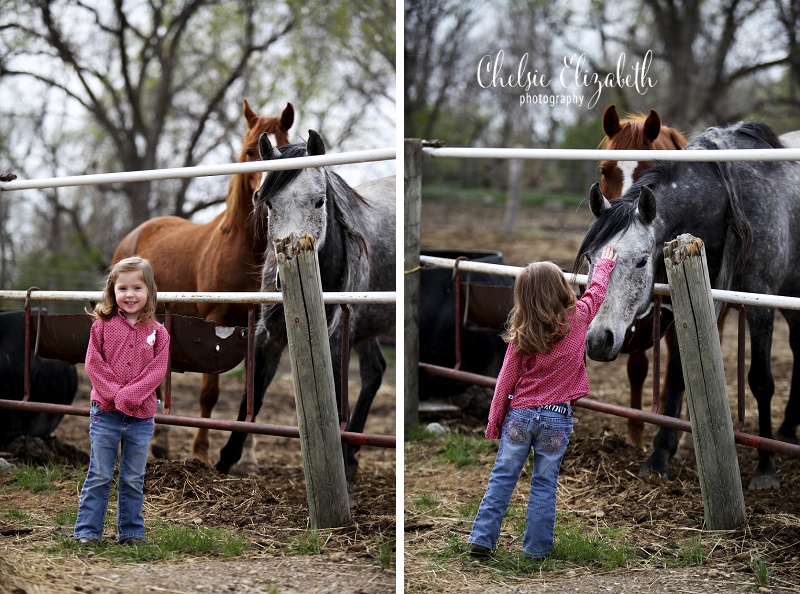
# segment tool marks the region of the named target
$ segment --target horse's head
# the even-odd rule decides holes
[[[287,104],[280,116],[263,117],[256,114],[251,108],[246,98],[244,99],[243,115],[247,125],[247,129],[244,135],[242,149],[238,161],[243,162],[257,161],[261,159],[258,146],[259,139],[264,133],[272,136],[276,146],[289,145],[288,132],[294,121],[294,109],[291,103]],[[250,195],[257,190],[261,182],[261,172],[249,174]]]
[[[663,127],[659,114],[653,109],[646,117],[642,114],[628,114],[625,120],[620,120],[613,103],[605,109],[603,116],[603,129],[606,137],[600,143],[601,148],[611,150],[630,150],[679,149],[686,146],[686,142],[682,135],[671,128]],[[653,161],[621,161],[607,160],[600,163],[602,193],[609,199],[618,198],[626,192],[645,170],[653,166]]]
[[[588,357],[600,361],[610,361],[616,358],[622,346],[628,329],[649,311],[654,276],[656,248],[653,223],[656,213],[656,202],[654,194],[648,187],[642,186],[637,195],[636,190],[617,200],[609,202],[595,183],[590,192],[590,203],[592,211],[596,218],[584,238],[575,262],[575,272],[579,270],[584,260],[588,260],[590,278],[593,270],[593,264],[599,258],[604,246],[610,244],[617,250],[618,259],[609,283],[605,299],[587,334],[586,345]]]
[[[272,246],[277,241],[293,234],[297,236],[311,235],[315,238],[317,249],[321,248],[325,242],[327,225],[327,200],[328,180],[324,168],[310,167],[308,168],[268,172],[264,179],[260,189],[253,196],[256,215],[263,221],[268,218],[267,233],[268,245]],[[308,142],[274,148],[267,134],[260,135],[258,146],[261,159],[268,160],[320,155],[325,154],[324,142],[318,133],[310,129]]]

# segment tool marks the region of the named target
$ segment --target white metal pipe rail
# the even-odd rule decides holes
[[[424,156],[438,158],[483,159],[571,160],[576,161],[601,161],[605,160],[624,161],[670,161],[693,162],[755,161],[800,161],[800,148],[768,149],[695,150],[609,150],[587,149],[530,149],[445,147],[441,148],[423,147]]]
[[[712,289],[711,293],[714,300],[726,303],[770,307],[785,309],[800,310],[800,298]],[[503,276],[515,277],[521,272],[522,268],[508,265],[500,265],[481,262],[472,262],[467,260],[458,262],[458,268],[462,271],[492,274]],[[457,260],[420,255],[420,263],[424,266],[439,268],[452,269]],[[565,272],[564,277],[572,284],[588,284],[588,275],[575,275]],[[657,283],[654,287],[653,294],[670,295],[669,285]]]
[[[266,304],[282,302],[282,294],[275,292],[217,292],[207,293],[185,292],[158,292],[158,302],[181,303],[243,303]],[[102,297],[102,291],[61,291],[39,290],[28,291],[16,290],[5,290],[0,292],[0,301],[15,300],[26,300],[30,295],[30,299],[40,301],[100,301]],[[331,292],[323,294],[323,301],[327,304],[391,304],[396,302],[396,292]]]
[[[79,186],[118,183],[125,183],[157,180],[237,174],[306,168],[391,160],[396,158],[396,148],[383,148],[331,154],[274,160],[174,168],[58,177],[0,182],[0,191],[11,191],[69,186]]]

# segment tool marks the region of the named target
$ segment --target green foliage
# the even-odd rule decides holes
[[[69,290],[96,291],[102,288],[103,276],[101,272],[106,265],[100,246],[86,247],[81,244],[77,234],[73,232],[62,249],[54,251],[41,251],[31,252],[21,259],[11,289],[26,290],[32,287],[37,287],[42,290]],[[87,304],[79,302],[51,302],[40,304],[51,313],[82,313]]]
[[[23,489],[29,490],[34,493],[58,489],[59,484],[68,476],[69,471],[62,465],[51,465],[41,466],[29,464],[21,464],[13,467],[12,472],[13,477],[11,484]]]
[[[426,428],[418,425],[406,428],[405,432],[405,442],[411,442],[432,441],[438,438],[433,433],[429,432]]]
[[[698,535],[682,545],[681,548],[681,557],[685,566],[702,566],[704,561],[704,556],[701,536]]]
[[[598,568],[604,571],[612,571],[619,567],[623,567],[635,557],[635,551],[625,540],[624,536],[620,530],[599,528],[576,521],[567,521],[559,520],[556,525],[554,549],[551,555],[542,559],[529,559],[520,551],[518,540],[514,545],[507,547],[502,544],[483,562],[497,574],[499,578],[520,577],[544,571],[557,571],[566,567],[575,567]],[[444,560],[460,560],[471,559],[470,555],[471,545],[462,537],[451,535],[446,538],[444,550],[427,552],[427,556]],[[512,517],[524,517],[524,506],[511,506],[508,511]]]
[[[470,502],[463,505],[458,508],[458,513],[462,516],[471,520],[475,518],[477,514],[480,505],[481,497],[477,497],[477,498]]]
[[[72,508],[68,509],[63,509],[59,512],[52,518],[56,525],[61,526],[67,527],[74,526],[77,520],[77,508]]]
[[[555,531],[556,537],[553,554],[554,558],[586,566],[599,565],[604,571],[610,571],[618,567],[624,566],[628,561],[635,558],[635,550],[625,542],[620,530],[586,525],[577,521],[572,521],[558,524]]]
[[[62,537],[45,551],[52,555],[83,554],[90,550],[97,556],[107,559],[114,563],[143,563],[180,557],[199,557],[232,558],[240,555],[248,549],[249,545],[242,536],[227,530],[184,526],[159,523],[148,532],[146,543],[138,545],[124,545],[110,539],[104,539],[99,545],[89,548],[81,546],[71,537]]]
[[[379,545],[378,558],[380,565],[383,570],[389,570],[393,566],[395,557],[395,539],[386,537],[383,533],[379,531],[378,538]]]
[[[440,502],[438,499],[431,495],[427,494],[422,494],[415,499],[414,503],[417,508],[422,509],[432,510],[434,508],[439,506]]]
[[[7,521],[22,524],[27,524],[32,523],[33,519],[30,513],[21,510],[15,509],[10,509],[2,513],[2,518]]]
[[[444,444],[443,455],[446,459],[457,467],[479,464],[482,462],[481,457],[485,454],[496,450],[497,445],[494,441],[488,440],[481,436],[468,435],[450,432],[445,435],[443,439]]]
[[[302,530],[296,535],[291,544],[287,548],[287,552],[292,554],[307,555],[317,555],[321,554],[322,549],[319,536],[319,531],[314,529]]]
[[[751,556],[750,567],[754,574],[758,586],[762,588],[769,588],[769,569],[767,564],[757,549],[756,551],[751,552]]]

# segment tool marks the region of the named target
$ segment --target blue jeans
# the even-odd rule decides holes
[[[560,466],[572,432],[573,421],[571,411],[569,415],[544,410],[538,407],[530,409],[510,409],[504,424],[495,465],[492,470],[487,490],[482,500],[468,542],[492,549],[496,548],[503,518],[531,447],[535,452],[522,546],[523,553],[528,557],[539,558],[549,555],[553,550],[556,509],[556,489]]]
[[[145,536],[144,522],[142,510],[144,500],[143,487],[149,442],[154,430],[154,418],[140,419],[115,411],[107,412],[92,403],[90,415],[90,428],[91,452],[88,474],[82,489],[74,535],[76,539],[85,537],[101,539],[118,452],[120,448],[117,512],[117,540]]]

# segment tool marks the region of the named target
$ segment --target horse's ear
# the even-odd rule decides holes
[[[283,111],[280,118],[281,124],[285,130],[290,129],[293,124],[294,120],[294,110],[293,105],[289,102],[286,107]]]
[[[595,183],[590,190],[590,206],[593,213],[596,217],[600,216],[603,212],[611,207],[610,202],[606,199],[601,190],[599,183]]]
[[[309,136],[307,144],[307,151],[308,155],[312,156],[325,154],[325,146],[323,141],[321,137],[317,132],[313,130],[309,130]]]
[[[610,104],[605,110],[603,116],[603,130],[608,138],[611,138],[620,131],[620,122],[619,117],[616,111],[615,104]]]
[[[655,218],[657,207],[656,199],[652,190],[646,186],[642,186],[638,200],[638,213],[643,223],[650,224]]]
[[[252,110],[247,99],[244,99],[243,104],[243,114],[247,124],[248,129],[253,127],[257,121],[259,116]]]
[[[644,132],[647,139],[653,142],[657,139],[661,132],[662,123],[659,115],[655,110],[651,109],[650,113],[646,119],[643,125]]]
[[[269,139],[268,133],[265,132],[260,135],[258,143],[259,153],[262,160],[268,160],[274,158],[280,155],[275,150],[272,145]]]

